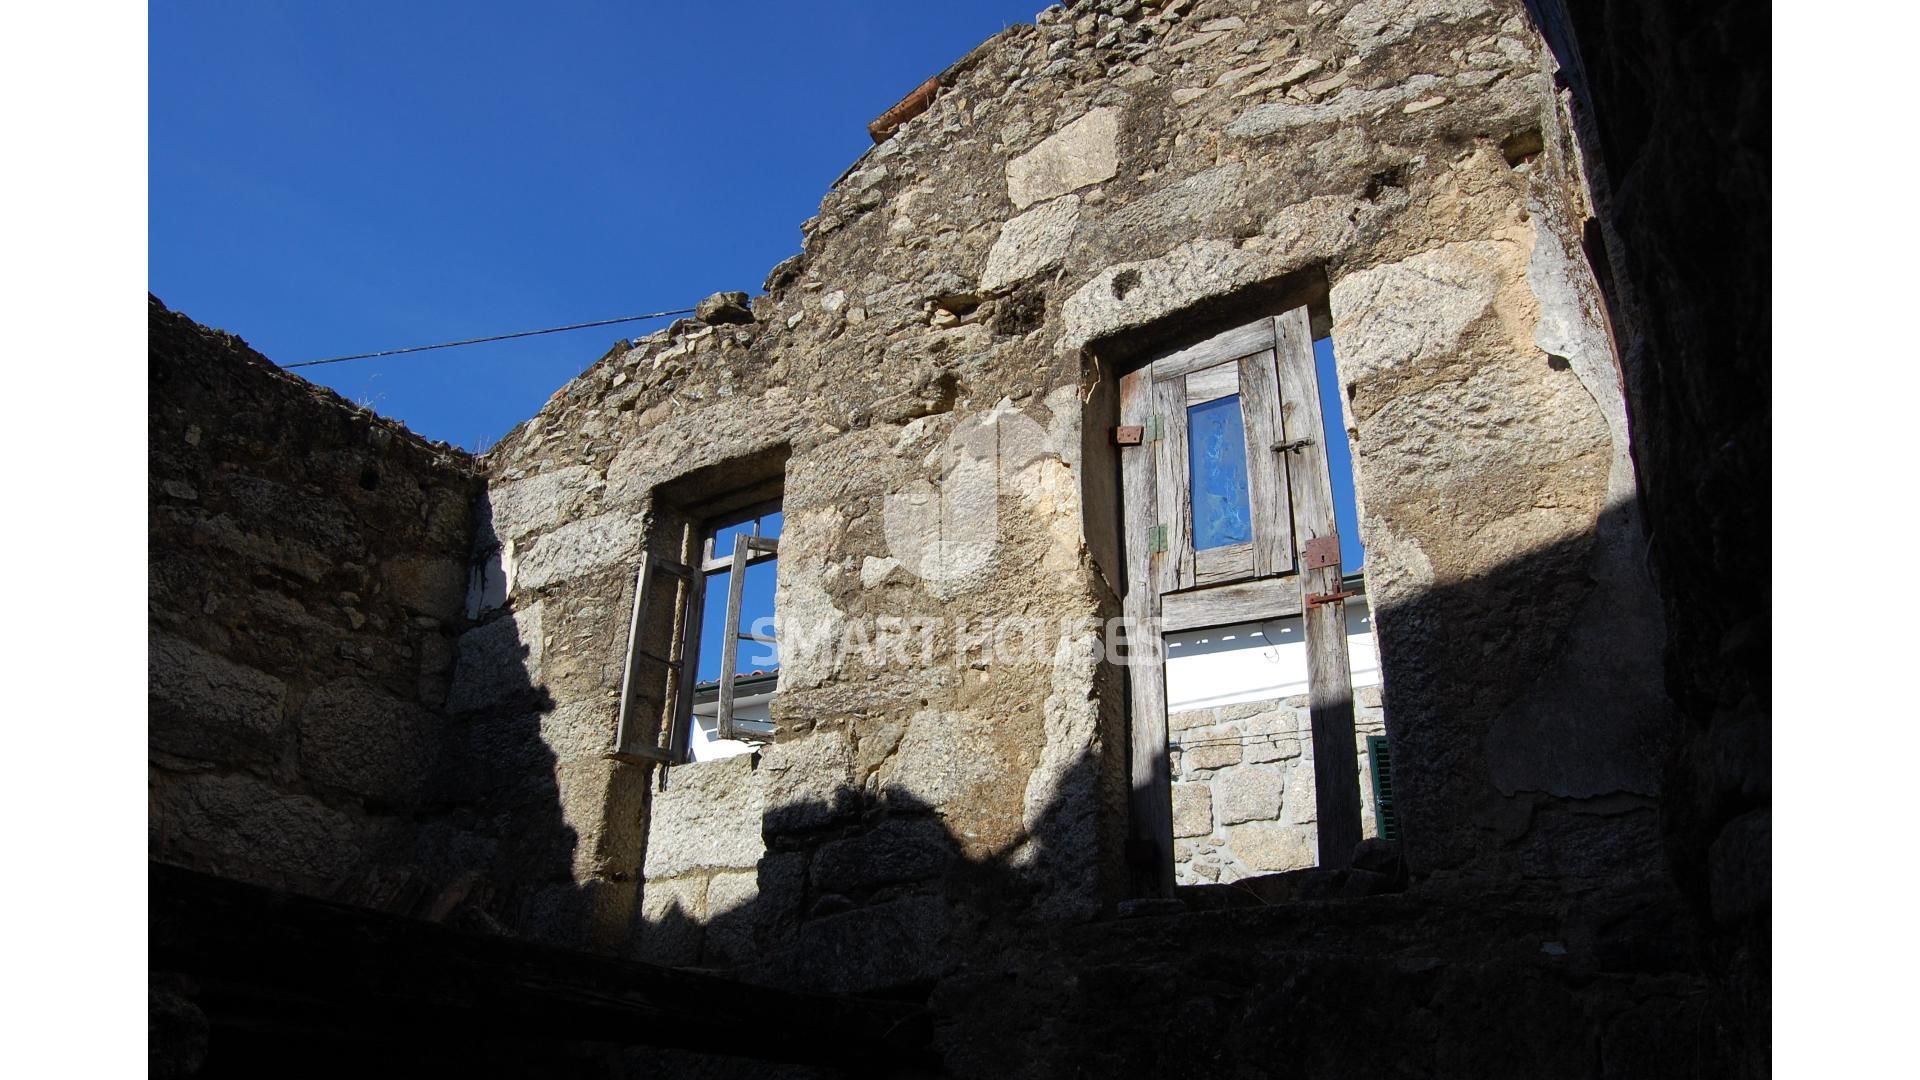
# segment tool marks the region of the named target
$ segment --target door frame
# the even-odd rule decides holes
[[[1309,704],[1315,780],[1318,866],[1345,868],[1363,832],[1339,545],[1308,308],[1301,306],[1230,327],[1192,346],[1154,353],[1119,379],[1119,425],[1142,432],[1139,442],[1120,448],[1129,696],[1130,757],[1129,858],[1135,896],[1173,896],[1174,868],[1164,633],[1255,619],[1302,617],[1308,654]],[[1186,407],[1218,397],[1229,382],[1242,397],[1252,534],[1246,558],[1202,559],[1193,549]]]

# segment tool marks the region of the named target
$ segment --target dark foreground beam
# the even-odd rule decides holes
[[[316,1073],[350,1065],[433,1065],[432,1073],[464,1065],[541,1064],[543,1074],[600,1073],[628,1047],[651,1047],[888,1074],[912,1073],[931,1064],[929,1014],[915,1005],[787,993],[710,976],[456,931],[432,923],[289,894],[158,863],[149,863],[150,966],[158,986],[194,1005],[206,1018],[204,1075]]]

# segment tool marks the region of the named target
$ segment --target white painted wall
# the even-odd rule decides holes
[[[1301,617],[1166,634],[1167,658],[1165,672],[1169,713],[1307,694],[1307,655]],[[1380,668],[1369,608],[1363,603],[1346,603],[1349,663],[1354,688],[1380,684]]]

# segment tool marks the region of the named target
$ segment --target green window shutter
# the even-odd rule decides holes
[[[1367,737],[1377,832],[1380,839],[1398,840],[1397,815],[1394,808],[1390,750],[1387,738],[1381,735]]]

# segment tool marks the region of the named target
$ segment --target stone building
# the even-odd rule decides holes
[[[1673,117],[1632,113],[1618,71],[1595,61],[1640,31],[1634,4],[1604,25],[1515,0],[1089,0],[997,34],[887,115],[759,295],[721,294],[666,330],[616,347],[480,457],[431,443],[279,370],[243,344],[151,302],[151,848],[158,891],[251,884],[453,931],[432,949],[496,940],[519,970],[592,954],[638,981],[693,968],[784,1002],[905,1002],[935,1026],[894,1065],[773,1039],[594,1055],[582,1045],[680,1045],[659,1030],[610,1036],[529,1020],[514,1050],[583,1074],[714,1069],[738,1058],[960,1075],[1266,1073],[1279,1053],[1311,1074],[1682,1075],[1753,1070],[1765,1057],[1765,688],[1708,673],[1721,632],[1759,633],[1726,605],[1648,538],[1753,479],[1735,466],[1692,508],[1675,501],[1688,438],[1664,380],[1696,377],[1700,339],[1652,291],[1672,269],[1620,185],[1673,146]],[[220,950],[156,916],[157,953],[155,1055],[213,1071],[259,1049],[199,963]],[[332,1033],[333,1053],[432,1054],[397,1034]],[[1747,398],[1692,395],[1706,422],[1749,423]],[[1383,1033],[1364,1047],[1331,1042],[1334,1019]],[[1358,537],[1339,535],[1348,455]],[[1364,578],[1342,556],[1341,539],[1365,541]]]

